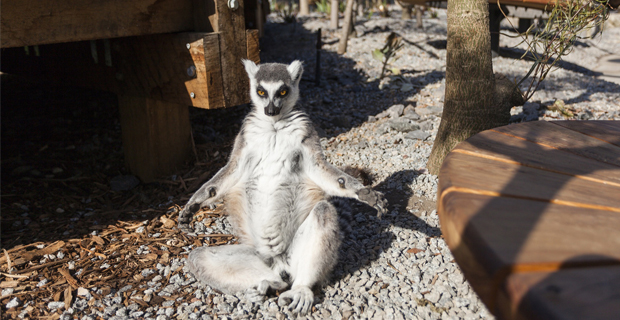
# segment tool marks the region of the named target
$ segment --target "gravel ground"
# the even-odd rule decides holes
[[[438,177],[428,174],[425,167],[441,117],[445,79],[446,10],[436,10],[437,19],[425,18],[423,30],[415,29],[416,20],[404,21],[397,18],[359,18],[355,28],[358,36],[350,40],[347,53],[343,56],[336,55],[337,34],[328,30],[328,21],[317,15],[302,19],[296,24],[277,23],[277,17],[267,24],[266,35],[261,41],[263,62],[289,62],[296,58],[305,61],[305,72],[301,87],[301,102],[312,118],[322,135],[321,143],[329,160],[335,165],[364,167],[374,175],[375,187],[384,192],[390,202],[390,212],[379,221],[371,208],[348,199],[333,199],[340,215],[344,236],[339,262],[328,285],[317,290],[316,303],[307,319],[489,319],[493,318],[466,281],[442,238],[435,206]],[[288,310],[277,305],[277,297],[271,297],[262,303],[251,303],[242,295],[225,295],[198,283],[187,271],[185,260],[176,258],[168,265],[142,271],[142,276],[151,279],[137,288],[129,286],[107,294],[96,288],[90,289],[104,298],[93,301],[89,290],[79,288],[73,306],[63,312],[61,319],[72,319],[74,314],[89,314],[80,319],[214,319],[295,318]],[[580,41],[571,54],[548,78],[541,88],[525,106],[513,108],[513,122],[564,119],[568,111],[577,119],[620,119],[620,85],[596,79],[596,73],[589,70],[601,56],[620,51],[620,27],[606,28],[603,39]],[[390,31],[403,36],[405,45],[394,65],[402,70],[402,77],[387,78],[379,81],[380,63],[372,58],[371,50],[381,47]],[[502,54],[493,60],[495,70],[514,78],[526,74],[532,63],[516,59],[523,48],[507,48],[518,41],[502,36]],[[194,224],[197,233],[229,234],[233,231],[226,219],[209,217]],[[315,32],[322,27],[324,45],[322,54],[320,86],[315,86]],[[221,134],[208,129],[209,120],[194,125],[196,139],[213,139]],[[565,110],[549,110],[556,100],[564,101]],[[239,122],[248,107],[229,110],[239,115],[234,121]],[[128,295],[147,304],[121,303]],[[63,308],[64,302],[49,302],[48,309]],[[394,10],[393,17],[399,17],[400,13]],[[183,248],[189,253],[193,246]],[[169,299],[179,294],[183,297]]]

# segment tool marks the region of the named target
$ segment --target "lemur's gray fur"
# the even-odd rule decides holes
[[[235,141],[228,163],[193,195],[179,215],[179,228],[187,232],[192,215],[202,207],[211,206],[223,199],[240,244],[197,248],[189,254],[189,268],[196,278],[217,289],[227,293],[246,291],[251,299],[262,300],[268,289],[282,290],[291,287],[279,296],[279,304],[287,304],[295,313],[306,314],[314,302],[312,286],[323,283],[337,261],[340,233],[336,210],[328,200],[332,196],[354,198],[373,206],[380,214],[386,211],[387,202],[381,193],[365,187],[355,178],[341,171],[327,162],[321,148],[318,136],[309,118],[304,112],[294,109],[299,96],[299,84],[303,70],[301,61],[294,61],[290,65],[271,63],[258,66],[249,60],[244,60],[245,69],[249,75],[253,108],[246,118]]]

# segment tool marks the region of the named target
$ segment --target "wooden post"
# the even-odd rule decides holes
[[[353,4],[354,0],[347,0],[347,3],[345,13],[345,18],[341,36],[338,48],[338,54],[342,54],[346,53],[348,37],[349,37],[352,21],[352,12]]]
[[[338,28],[338,13],[339,1],[337,0],[331,0],[330,25],[330,29],[335,30],[339,29]]]
[[[159,176],[172,173],[187,160],[191,153],[192,147],[188,106],[155,100],[145,97],[119,96],[119,102],[123,147],[127,167],[144,182],[150,182]]]

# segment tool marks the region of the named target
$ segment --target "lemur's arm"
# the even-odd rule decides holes
[[[242,149],[245,147],[245,143],[242,132],[235,139],[234,146],[227,164],[222,168],[208,181],[201,186],[193,195],[183,209],[179,214],[178,223],[178,228],[185,232],[191,232],[189,224],[194,214],[201,209],[208,206],[214,208],[216,202],[218,201],[235,185],[239,178],[236,170],[239,164]]]
[[[318,136],[314,128],[308,128],[309,134],[303,139],[302,143],[304,147],[305,155],[309,158],[305,161],[306,167],[306,171],[311,180],[329,195],[342,197],[353,198],[368,204],[376,209],[379,217],[387,211],[387,201],[382,193],[366,187],[357,179],[343,172],[328,162],[325,157],[321,148]]]

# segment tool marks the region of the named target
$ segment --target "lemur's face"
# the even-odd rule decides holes
[[[261,102],[260,105],[263,106],[265,114],[269,116],[274,116],[280,114],[283,105],[285,104],[290,92],[290,87],[281,81],[275,82],[271,82],[261,81],[256,88],[256,94]]]
[[[297,102],[299,94],[299,83],[303,69],[301,62],[295,61],[289,65],[274,63],[263,64],[259,66],[248,60],[243,60],[244,65],[250,80],[250,91],[251,99],[255,107],[259,110],[264,110],[265,115],[272,117],[280,114],[289,112]]]

